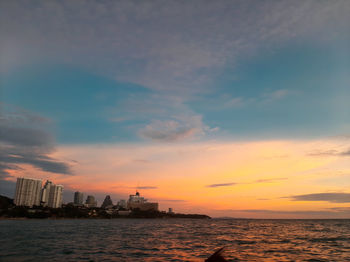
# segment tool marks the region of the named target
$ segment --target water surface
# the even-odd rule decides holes
[[[144,219],[82,220],[0,220],[0,261],[168,261],[202,261],[220,247],[226,246],[226,257],[231,261],[350,261],[350,220],[220,220],[216,219],[208,220],[182,219]]]

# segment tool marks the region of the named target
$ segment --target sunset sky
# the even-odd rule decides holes
[[[48,179],[65,186],[64,202],[72,202],[74,190],[95,195],[100,205],[108,193],[115,203],[138,190],[147,199],[159,202],[162,210],[172,207],[175,212],[202,213],[217,217],[274,218],[350,218],[350,1],[138,1],[5,1],[0,2],[0,194],[13,197],[16,177]]]

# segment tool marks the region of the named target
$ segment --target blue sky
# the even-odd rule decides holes
[[[241,61],[234,67],[226,67],[201,90],[184,97],[171,91],[158,91],[146,86],[129,82],[123,82],[68,64],[38,64],[20,67],[4,75],[2,79],[2,92],[3,102],[37,112],[52,119],[58,143],[83,143],[140,141],[152,137],[139,134],[146,126],[159,124],[164,131],[175,132],[197,128],[193,134],[197,139],[212,138],[214,132],[216,137],[240,139],[305,138],[345,134],[350,131],[348,125],[350,118],[348,103],[350,97],[348,72],[350,67],[349,53],[344,53],[344,57],[339,57],[338,51],[326,45],[318,45],[312,46],[308,43],[297,43],[256,55],[246,61]],[[170,120],[180,126],[167,130],[165,126]]]

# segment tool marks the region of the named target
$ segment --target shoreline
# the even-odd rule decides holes
[[[167,220],[182,219],[186,220],[190,219],[201,220],[209,220],[213,218],[195,218],[175,217],[156,217],[152,218],[142,217],[125,217],[105,218],[58,218],[54,218],[50,217],[46,218],[36,218],[18,217],[0,217],[0,221],[3,220],[112,220],[125,219],[136,220],[140,219],[147,220]]]

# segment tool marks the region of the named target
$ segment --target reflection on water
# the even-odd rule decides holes
[[[338,261],[350,261],[350,220],[233,220],[149,219],[116,219],[114,220],[32,220],[14,221],[4,220],[0,221],[0,261],[202,261],[220,247],[227,246],[226,256],[229,260],[236,261]]]

